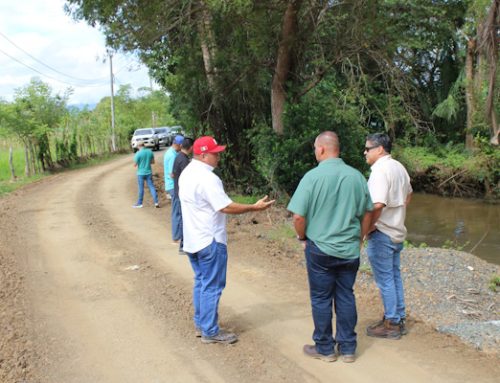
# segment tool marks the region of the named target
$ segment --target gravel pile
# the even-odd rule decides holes
[[[500,274],[500,267],[486,262],[475,256],[467,253],[455,250],[435,248],[426,248],[422,249],[410,248],[403,251],[401,259],[401,266],[405,289],[405,297],[409,316],[431,324],[438,331],[456,335],[476,348],[487,352],[500,353],[500,294],[489,289],[491,276]],[[367,288],[373,288],[373,279],[368,272],[363,277],[358,279],[358,283]],[[362,269],[368,269],[368,264],[366,254],[362,254]]]

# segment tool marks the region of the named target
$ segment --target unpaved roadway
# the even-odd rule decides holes
[[[27,328],[20,337],[28,349],[25,356],[29,372],[27,382],[67,383],[254,382],[407,382],[498,382],[500,371],[497,359],[485,356],[453,339],[434,332],[424,324],[414,323],[409,335],[398,341],[373,339],[364,336],[364,326],[379,315],[359,296],[359,335],[358,358],[352,365],[338,361],[330,364],[302,356],[302,345],[311,341],[312,326],[305,270],[267,253],[258,236],[237,228],[230,231],[228,283],[221,300],[220,317],[222,326],[239,334],[241,339],[234,345],[202,344],[194,334],[191,303],[192,272],[188,261],[170,242],[169,205],[154,209],[147,190],[144,209],[131,209],[136,197],[136,184],[131,155],[94,167],[60,174],[28,187],[0,201],[2,219],[1,248],[2,254],[15,257],[23,298],[14,302],[24,310],[19,313],[3,312]],[[260,212],[255,223],[261,225],[269,220]],[[161,161],[162,152],[158,152],[156,160]],[[15,356],[1,355],[4,360]]]

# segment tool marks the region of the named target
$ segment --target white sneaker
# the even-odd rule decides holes
[[[141,204],[136,204],[131,206],[133,207],[131,208],[141,208],[144,206]]]
[[[155,203],[155,208],[160,208],[160,207],[159,203]]]

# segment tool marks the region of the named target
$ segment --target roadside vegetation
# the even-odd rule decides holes
[[[142,96],[132,100],[129,86],[120,86],[115,98],[115,130],[111,130],[110,97],[103,98],[93,110],[68,107],[71,91],[54,95],[49,86],[36,78],[17,91],[12,102],[0,101],[0,140],[23,150],[24,170],[13,168],[27,177],[64,168],[89,158],[128,148],[131,132],[140,127],[179,125],[192,137],[209,134],[228,147],[219,167],[225,182],[236,193],[251,195],[271,194],[272,198],[286,201],[305,172],[315,165],[312,145],[317,133],[334,129],[341,138],[341,154],[345,162],[369,174],[362,154],[367,133],[385,131],[392,137],[396,145],[394,155],[409,169],[415,189],[447,196],[474,197],[498,200],[500,193],[499,141],[500,81],[498,40],[500,20],[500,0],[413,0],[404,2],[352,0],[347,2],[286,0],[258,1],[209,0],[180,3],[176,0],[152,0],[147,2],[94,0],[66,0],[67,15],[100,27],[105,34],[110,48],[132,52],[140,58],[162,90],[143,89]]]

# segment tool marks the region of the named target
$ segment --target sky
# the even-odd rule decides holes
[[[96,104],[103,98],[110,95],[110,67],[106,51],[104,35],[96,28],[92,28],[84,22],[77,22],[63,12],[64,0],[0,0],[0,99],[10,102],[14,99],[15,89],[25,87],[33,77],[37,77],[52,88],[53,94],[63,95],[66,89],[72,87],[73,91],[67,104]],[[147,70],[134,56],[115,53],[112,60],[115,83],[115,93],[120,85],[130,84],[134,90],[132,96],[137,95],[138,88],[151,86]]]

